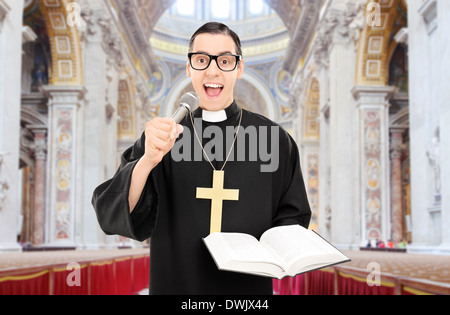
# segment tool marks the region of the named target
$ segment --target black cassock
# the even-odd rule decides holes
[[[272,279],[243,274],[219,271],[202,240],[210,234],[211,200],[196,199],[197,188],[212,188],[213,168],[205,158],[198,161],[200,146],[195,136],[190,118],[186,117],[182,123],[186,131],[177,141],[189,142],[185,135],[190,136],[192,159],[186,158],[180,162],[169,153],[151,173],[139,202],[130,216],[128,198],[133,169],[145,150],[145,135],[123,154],[121,165],[114,178],[101,185],[95,190],[92,201],[102,230],[109,235],[119,235],[140,241],[150,238],[150,294],[225,295],[242,294],[269,295],[273,292]],[[257,161],[248,149],[251,145],[247,143],[246,161],[242,160],[237,143],[230,160],[225,167],[225,189],[239,189],[239,201],[223,201],[222,232],[237,232],[250,234],[259,239],[264,232],[272,227],[298,224],[308,228],[311,213],[300,168],[299,152],[294,140],[280,126],[279,131],[279,168],[274,172],[261,172],[261,166],[268,165],[267,155],[257,154]],[[252,129],[259,131],[268,130],[265,153],[270,153],[271,143],[271,132],[279,126],[264,117],[244,110],[242,117],[242,134]],[[203,130],[212,125],[219,127],[226,136],[226,126],[237,127],[241,116],[241,108],[234,102],[226,111],[228,119],[218,123],[201,123]],[[231,146],[224,139],[223,148],[209,151],[218,155],[222,150],[223,157],[212,161],[216,168],[220,171]],[[202,116],[202,110],[198,109],[194,114],[195,122]],[[178,147],[177,152],[185,154],[189,148],[187,144],[184,148]],[[203,145],[213,140],[204,136]],[[251,139],[249,131],[246,140]],[[262,141],[258,141],[261,148]]]

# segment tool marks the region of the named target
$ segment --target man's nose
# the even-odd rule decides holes
[[[210,65],[206,71],[207,71],[207,75],[212,76],[216,76],[221,73],[219,72],[221,71],[218,67],[217,62],[216,60],[212,60]]]

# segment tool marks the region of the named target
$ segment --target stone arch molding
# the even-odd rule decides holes
[[[46,147],[46,137],[48,125],[48,119],[41,114],[31,109],[21,106],[21,124],[24,126],[21,128],[20,151],[20,160],[26,164],[30,166],[34,166],[34,158],[38,155],[43,153],[45,157]],[[34,157],[29,153],[34,152]]]

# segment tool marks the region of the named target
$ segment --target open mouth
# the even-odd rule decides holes
[[[204,84],[205,93],[206,93],[208,97],[214,98],[219,96],[221,93],[224,87],[224,86],[220,84],[206,83],[208,84]]]

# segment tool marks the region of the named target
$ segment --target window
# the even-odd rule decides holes
[[[196,8],[196,0],[179,0],[175,3],[173,12],[176,16],[177,15],[188,17],[192,17],[195,16]]]
[[[258,16],[263,14],[264,12],[264,4],[263,0],[247,0],[247,3],[248,7],[247,8],[249,17],[250,16]]]
[[[229,19],[231,14],[231,0],[211,0],[211,18],[216,19],[224,20],[225,19]]]
[[[264,0],[177,0],[173,6],[169,10],[169,14],[176,16],[187,17],[204,20],[212,20],[227,21],[244,20],[248,18],[253,18],[272,14],[270,7],[266,4]]]

